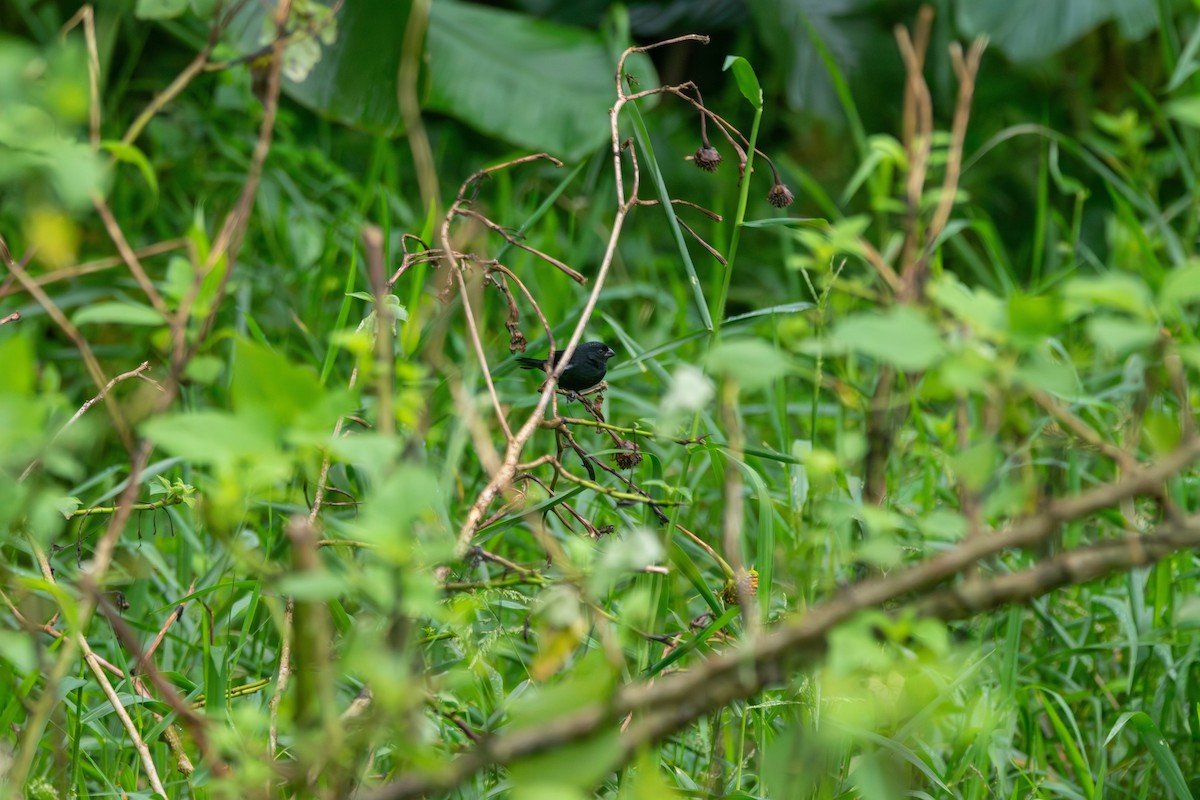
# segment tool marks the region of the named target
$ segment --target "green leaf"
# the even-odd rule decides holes
[[[820,228],[826,228],[829,224],[827,219],[813,217],[815,218],[771,218],[745,221],[742,225],[743,228],[764,228],[788,226]]]
[[[276,438],[269,427],[252,418],[216,411],[199,411],[185,414],[166,415],[148,420],[142,427],[143,433],[169,453],[200,464],[231,465],[243,459],[252,459],[273,453],[277,450]]]
[[[1118,719],[1104,742],[1106,747],[1113,741],[1123,728],[1127,726],[1135,732],[1143,745],[1150,753],[1159,771],[1161,778],[1177,800],[1193,800],[1194,796],[1189,788],[1187,780],[1174,754],[1168,746],[1166,740],[1161,731],[1150,716],[1143,712],[1124,712]]]
[[[283,356],[261,345],[242,339],[236,345],[231,391],[234,408],[240,413],[248,410],[261,412],[268,418],[278,421],[282,427],[288,425],[313,405],[319,403],[325,392],[315,371],[291,363]]]
[[[58,498],[55,502],[55,506],[58,511],[63,514],[64,518],[70,519],[75,512],[82,506],[82,502],[78,497],[72,496]]]
[[[138,19],[170,19],[181,15],[188,7],[188,0],[138,0],[134,12]]]
[[[1079,391],[1079,383],[1069,366],[1054,359],[1043,352],[1035,351],[1022,361],[1013,374],[1013,383],[1017,385],[1033,386],[1060,397],[1074,397]]]
[[[164,279],[161,285],[162,292],[168,298],[177,302],[177,303],[187,296],[191,290],[196,269],[188,258],[178,255],[174,255],[169,258]]]
[[[609,537],[601,543],[601,554],[586,584],[593,597],[602,598],[621,579],[629,574],[643,571],[645,567],[661,563],[665,554],[661,543],[655,534],[643,528],[635,528],[621,537]]]
[[[288,574],[279,579],[277,587],[280,593],[299,600],[332,600],[344,595],[352,589],[347,584],[347,578],[343,575],[324,570]]]
[[[575,160],[608,140],[609,133],[607,111],[616,99],[613,79],[616,63],[603,36],[593,31],[543,21],[524,14],[449,0],[441,0],[432,6],[425,37],[425,109],[444,112],[482,131],[515,145]],[[301,81],[284,79],[284,91],[299,103],[329,118],[379,135],[396,136],[403,132],[404,123],[397,99],[397,80],[411,5],[408,0],[356,0],[339,10],[335,41],[308,44],[309,74]],[[260,49],[264,15],[263,3],[248,3],[231,28],[231,38],[243,54]],[[637,77],[642,89],[658,85],[652,60],[637,53],[626,61],[627,74]]]
[[[722,342],[708,356],[707,363],[710,369],[717,373],[727,375],[744,390],[752,390],[766,386],[788,373],[792,367],[787,355],[777,348],[760,339],[739,339]]]
[[[899,306],[882,313],[864,312],[853,315],[839,322],[835,327],[830,340],[832,345],[845,351],[856,352],[906,371],[926,370],[946,354],[946,348],[936,327],[927,319],[911,308]]]
[[[7,394],[27,396],[32,393],[35,378],[32,342],[28,336],[17,334],[0,340],[0,396]]]
[[[1147,319],[1154,318],[1154,309],[1150,291],[1145,282],[1131,275],[1113,272],[1101,276],[1074,278],[1063,285],[1064,314],[1067,319],[1072,319],[1101,307],[1128,312]]]
[[[185,374],[189,379],[202,384],[213,384],[221,374],[225,365],[223,360],[215,356],[201,355],[193,358],[189,361],[185,370]]]
[[[955,475],[965,488],[974,493],[981,492],[995,474],[999,462],[1003,454],[993,441],[985,440],[972,445],[955,454],[951,460]]]
[[[323,27],[324,37],[310,38],[301,46],[288,47],[286,65],[290,68],[283,81],[283,92],[302,105],[338,122],[382,136],[395,136],[403,133],[404,125],[397,99],[397,77],[411,4],[408,0],[355,0],[342,6],[336,17],[336,28]],[[274,26],[266,16],[269,9],[267,3],[247,2],[230,27],[230,38],[241,53],[257,52],[262,46],[264,35],[270,36]]]
[[[610,139],[608,111],[615,101],[614,60],[603,37],[592,31],[542,21],[520,13],[446,0],[432,5],[427,41],[430,90],[425,108],[450,114],[482,132],[525,148],[547,152],[568,160],[578,159]],[[640,53],[626,60],[626,74],[636,77],[640,90],[657,86],[657,75],[650,60]]]
[[[959,513],[946,509],[935,509],[923,518],[919,524],[920,531],[931,539],[945,541],[958,541],[968,532],[968,521]]]
[[[590,790],[603,779],[618,761],[622,750],[617,724],[611,724],[589,738],[577,742],[563,743],[542,753],[517,762],[508,769],[513,784],[515,796],[526,797],[564,798],[592,796]]]
[[[29,674],[35,673],[38,669],[38,660],[34,644],[34,638],[22,632],[5,630],[0,630],[0,658],[8,662],[20,673]]]
[[[157,326],[167,324],[159,312],[150,306],[130,301],[111,301],[105,302],[93,303],[84,307],[74,315],[72,321],[77,325],[89,323],[103,323]]]
[[[732,70],[734,76],[740,91],[755,109],[761,109],[763,105],[763,94],[760,84],[753,68],[746,59],[738,56],[727,56],[723,66],[723,70]]]
[[[1116,21],[1122,39],[1129,41],[1140,39],[1157,25],[1157,7],[1155,3],[1127,2],[1123,0],[1079,0],[1067,3],[1047,3],[1040,0],[956,0],[956,18],[959,30],[965,36],[987,35],[995,45],[1014,61],[1034,61],[1053,55],[1094,28],[1110,20]]]
[[[1171,101],[1165,104],[1164,109],[1167,116],[1186,126],[1194,128],[1200,128],[1200,95],[1188,95]]]
[[[927,291],[928,296],[936,303],[981,335],[994,336],[1004,330],[1007,322],[1004,303],[983,287],[969,288],[949,272],[930,282]]]
[[[1087,319],[1087,332],[1089,336],[1098,347],[1112,352],[1118,356],[1146,347],[1153,343],[1158,338],[1158,329],[1152,324],[1127,318],[1107,315],[1098,315]]]
[[[1062,305],[1061,299],[1056,296],[1029,296],[1014,292],[1008,299],[1008,325],[1010,332],[1016,340],[1028,343],[1038,344],[1059,332],[1063,324]]]
[[[133,145],[114,140],[105,140],[100,143],[100,147],[109,152],[120,162],[132,164],[139,170],[151,190],[156,201],[158,197],[159,188],[156,176],[150,161],[140,149]]]
[[[1193,261],[1167,272],[1158,295],[1158,307],[1161,313],[1176,319],[1183,318],[1182,306],[1200,299],[1200,261]]]

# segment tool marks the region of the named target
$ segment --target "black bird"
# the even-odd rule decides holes
[[[568,365],[559,378],[557,385],[562,389],[573,392],[579,392],[597,385],[604,379],[607,369],[607,360],[615,356],[615,352],[603,342],[592,341],[583,343],[577,346]],[[547,359],[524,357],[516,359],[523,369],[538,369],[548,372],[559,363],[563,351],[557,351],[554,355],[553,367],[547,368]]]

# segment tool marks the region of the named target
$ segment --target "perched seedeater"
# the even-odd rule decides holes
[[[588,389],[600,383],[606,375],[608,360],[616,355],[614,351],[604,343],[599,341],[589,341],[577,346],[568,365],[559,378],[557,385],[567,391],[578,392]],[[557,366],[561,358],[562,351],[557,351],[554,356],[553,365],[548,367],[546,359],[523,357],[516,359],[523,369],[537,369],[547,372]]]

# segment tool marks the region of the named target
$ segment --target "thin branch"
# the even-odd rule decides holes
[[[151,789],[158,794],[165,797],[167,794],[152,758],[149,749],[129,715],[83,634],[75,634],[75,639],[85,661],[126,731],[134,748],[138,754]]]
[[[476,220],[492,231],[500,235],[508,243],[535,256],[558,269],[578,283],[586,284],[587,280],[584,276],[561,261],[541,251],[526,244],[509,232],[502,226],[489,219],[484,215],[472,209],[459,207],[456,213],[461,216]]]
[[[120,255],[153,307],[171,328],[173,336],[182,336],[182,327],[184,323],[171,313],[162,297],[142,266],[136,253],[130,246],[105,200],[99,192],[93,192],[91,198],[94,206],[100,215],[108,232]]]
[[[1097,449],[1124,469],[1136,467],[1136,460],[1128,451],[1104,440],[1099,433],[1043,390],[1034,388],[1030,392],[1030,397],[1041,407],[1053,416],[1056,421],[1086,443]]]
[[[117,383],[135,377],[141,376],[143,372],[149,369],[150,364],[147,360],[133,370],[121,374],[111,379],[101,390],[98,394],[84,403],[66,423],[56,432],[47,445],[49,448],[71,426],[75,423],[94,405],[104,399]],[[22,482],[27,479],[29,475],[41,462],[40,458],[30,463],[20,476],[17,482]],[[163,387],[159,386],[160,392]]]
[[[173,374],[180,374],[187,361],[196,353],[207,337],[214,323],[235,265],[242,238],[248,226],[264,165],[270,151],[279,103],[283,58],[285,46],[284,38],[277,36],[272,46],[272,58],[268,72],[264,111],[245,183],[234,207],[227,215],[203,267],[197,271],[189,291],[178,309],[179,325],[185,325],[205,278],[223,257],[227,261],[220,277],[212,306],[201,325],[195,341],[189,350],[184,336],[176,341],[172,362]],[[280,0],[275,10],[276,31],[282,31],[291,10],[292,0]],[[214,26],[213,33],[219,33],[219,26]],[[210,37],[209,49],[216,41]]]
[[[212,27],[206,44],[167,88],[152,99],[130,126],[122,138],[122,144],[129,145],[134,142],[149,123],[158,113],[187,87],[196,76],[202,73],[210,55],[218,43],[224,26],[219,23]]]
[[[65,40],[66,34],[76,25],[82,23],[88,60],[89,92],[89,138],[92,149],[97,150],[100,144],[101,112],[101,101],[99,87],[100,65],[95,27],[95,16],[92,4],[85,4],[62,26],[59,36]]]
[[[41,286],[98,272],[128,263],[119,255],[97,259],[37,276],[30,276],[34,284]],[[170,239],[132,250],[137,259],[147,258],[181,249],[188,245],[185,239]],[[12,285],[14,280],[10,277],[0,289],[0,299],[21,292],[24,287]]]

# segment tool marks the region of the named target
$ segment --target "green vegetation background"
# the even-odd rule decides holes
[[[276,4],[141,0],[98,4],[2,0],[0,21],[0,473],[0,796],[399,797],[1190,797],[1200,789],[1194,398],[1200,157],[1197,10],[1184,2],[937,2],[923,43],[917,3],[518,1],[494,6],[373,0],[290,3],[278,103],[272,86]],[[564,346],[602,269],[608,272],[583,336],[614,347],[600,425],[576,399],[556,399],[580,450],[539,428],[522,451],[517,481],[459,535],[506,453],[502,415],[514,432],[535,408],[537,380],[516,368],[510,343],[549,348],[530,297]],[[608,250],[617,210],[608,114],[618,95],[690,81],[697,101],[657,93],[625,106],[618,131],[627,197],[636,153],[641,200]],[[973,543],[1024,529],[1040,531],[909,589],[862,598]],[[758,143],[749,180],[711,117],[706,132],[724,161],[713,174],[696,168],[701,104]],[[463,188],[477,218],[458,217],[445,255],[441,220],[472,173],[538,151],[559,158],[511,165]],[[989,37],[968,104],[950,46]],[[925,85],[907,75],[895,28],[916,31]],[[620,52],[689,32],[712,36],[634,55],[614,83]],[[933,129],[924,163],[907,134],[926,107]],[[796,198],[785,210],[768,202],[777,182]],[[583,274],[582,285],[539,253]],[[844,600],[852,612],[820,627]]]

